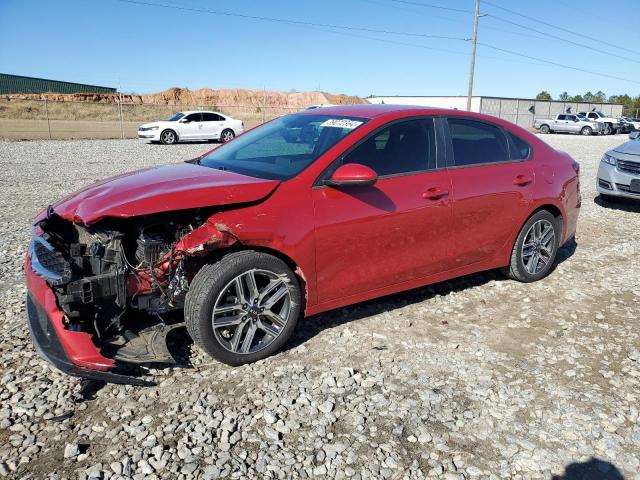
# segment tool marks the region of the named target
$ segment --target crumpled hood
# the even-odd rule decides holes
[[[623,144],[614,148],[613,151],[620,153],[628,154],[633,155],[640,155],[640,140],[629,140]]]
[[[55,213],[69,221],[87,224],[93,223],[105,217],[125,218],[175,210],[257,201],[269,195],[280,183],[275,180],[265,180],[187,163],[182,163],[149,168],[113,177],[93,184],[71,195],[53,206]]]

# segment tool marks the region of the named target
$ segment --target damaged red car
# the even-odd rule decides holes
[[[195,343],[215,359],[235,366],[267,357],[283,347],[301,317],[388,294],[484,270],[500,268],[513,279],[525,282],[539,280],[552,270],[559,247],[574,236],[580,204],[578,164],[565,153],[558,152],[528,132],[503,120],[469,112],[389,105],[355,105],[312,110],[275,119],[194,160],[185,163],[153,167],[95,183],[46,209],[36,218],[25,267],[28,290],[28,317],[34,344],[43,357],[68,374],[125,383],[140,382],[126,373],[126,365],[172,361],[165,342],[168,331],[183,324]]]

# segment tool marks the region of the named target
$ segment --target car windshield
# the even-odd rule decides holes
[[[184,117],[184,113],[180,112],[176,112],[178,113],[175,113],[166,120],[167,121],[177,121]]]
[[[256,128],[240,136],[233,141],[220,147],[201,159],[198,164],[206,167],[227,170],[245,175],[266,179],[285,180],[294,177],[308,166],[339,141],[365,123],[368,119],[346,116],[294,114],[281,117]]]
[[[600,111],[596,111],[593,113],[595,113],[600,117],[605,117],[605,115]]]

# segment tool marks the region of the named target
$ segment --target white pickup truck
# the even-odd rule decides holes
[[[595,122],[602,124],[604,129],[603,132],[604,135],[608,135],[618,133],[618,131],[622,126],[618,118],[613,117],[609,117],[599,111],[593,110],[589,112],[579,112],[579,115],[583,115],[588,119]]]
[[[541,133],[561,132],[574,133],[585,135],[590,135],[602,133],[604,128],[604,124],[589,120],[580,115],[574,114],[559,114],[552,118],[536,118],[534,121],[534,128],[539,129]]]

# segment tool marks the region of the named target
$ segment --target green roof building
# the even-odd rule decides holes
[[[0,73],[0,94],[15,94],[60,93],[67,94],[78,93],[116,93],[116,88],[53,80]]]

